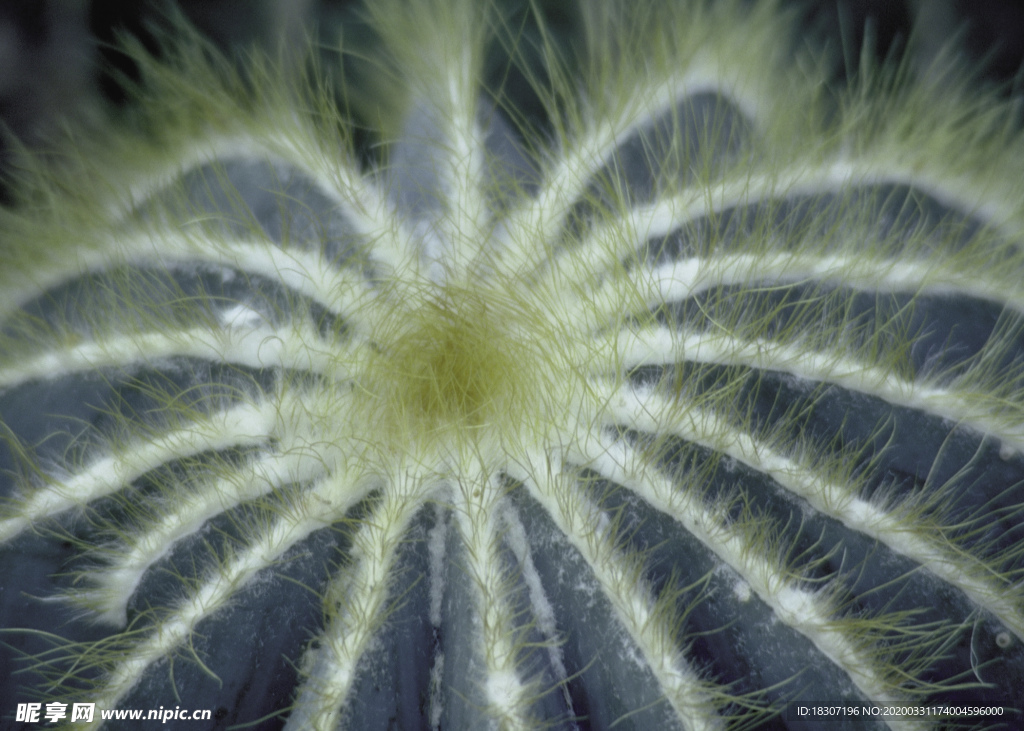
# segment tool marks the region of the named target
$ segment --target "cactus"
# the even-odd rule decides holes
[[[18,700],[95,702],[98,709],[213,708],[215,728],[247,723],[272,728],[821,728],[796,706],[906,707],[921,715],[831,718],[829,728],[1014,727],[1024,680],[1024,207],[1024,143],[1009,106],[952,71],[918,80],[908,64],[865,69],[844,93],[831,94],[819,58],[790,49],[793,19],[774,2],[586,3],[576,44],[560,43],[538,13],[524,27],[496,8],[468,0],[381,1],[365,10],[381,45],[374,55],[338,54],[362,75],[252,52],[236,65],[187,32],[163,43],[158,59],[128,42],[140,72],[135,103],[108,130],[71,133],[48,154],[23,155],[10,182],[18,200],[0,212],[0,406],[11,463],[1,515],[5,641],[20,654]]]

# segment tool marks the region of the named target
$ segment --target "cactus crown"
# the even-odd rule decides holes
[[[129,127],[71,136],[53,157],[25,156],[16,180],[17,203],[0,212],[0,405],[14,466],[0,514],[5,570],[22,559],[51,567],[22,597],[7,600],[23,630],[5,635],[37,677],[25,691],[47,701],[80,698],[104,708],[221,707],[221,722],[324,729],[430,725],[436,728],[727,728],[784,724],[793,703],[1009,705],[1024,679],[1024,394],[1023,141],[1006,106],[946,74],[941,88],[914,80],[905,67],[869,70],[842,97],[829,97],[814,63],[787,48],[792,20],[773,2],[586,3],[575,61],[535,15],[528,34],[496,9],[468,0],[382,1],[365,11],[383,46],[370,60],[369,93],[345,90],[340,76],[254,54],[235,67],[190,34],[164,45],[159,60],[128,44],[142,73]],[[544,119],[528,118],[491,71],[495,52],[529,84]],[[892,728],[938,726],[936,717],[891,717]],[[375,150],[354,144],[372,121]],[[81,617],[48,635],[70,606]]]

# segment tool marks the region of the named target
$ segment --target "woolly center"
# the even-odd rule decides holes
[[[417,442],[436,439],[463,441],[493,436],[507,436],[532,422],[549,379],[542,376],[551,369],[542,356],[545,339],[536,319],[494,291],[473,291],[447,286],[412,310],[396,311],[393,330],[384,337],[378,357],[369,367],[370,392],[382,396],[384,428],[395,438]]]
[[[510,391],[516,389],[517,376],[510,366],[507,339],[482,304],[464,311],[447,301],[432,301],[426,305],[417,328],[401,340],[396,351],[399,360],[408,362],[408,371],[402,374],[409,407],[422,421],[440,427],[447,424],[478,427],[494,420],[508,400]]]

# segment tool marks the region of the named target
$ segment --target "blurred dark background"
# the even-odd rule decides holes
[[[298,41],[306,29],[317,28],[322,39],[355,15],[353,0],[4,0],[0,5],[0,123],[22,140],[33,141],[46,133],[57,121],[68,116],[101,114],[106,105],[124,103],[123,91],[115,78],[131,68],[116,49],[118,34],[127,33],[145,36],[147,25],[173,2],[198,27],[222,48],[239,47],[252,42]],[[1019,89],[1019,74],[1024,56],[1024,4],[1018,0],[786,0],[800,7],[809,35],[825,36],[844,60],[839,71],[855,69],[863,47],[876,57],[909,51],[922,68],[943,47],[953,42],[957,54],[977,68],[980,63],[987,78],[1005,85],[1004,94]],[[568,0],[553,0],[541,4],[549,8],[568,7]]]

